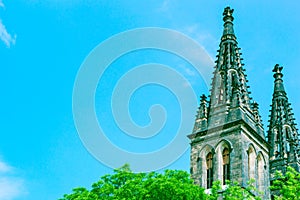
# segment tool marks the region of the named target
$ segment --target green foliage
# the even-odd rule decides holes
[[[220,181],[217,181],[213,182],[213,184],[211,189],[210,196],[209,194],[206,198],[208,199],[206,200],[218,200],[219,196],[220,196],[219,191],[221,191],[222,190],[221,183]]]
[[[209,191],[210,194],[205,194],[204,189],[194,184],[187,172],[179,170],[166,170],[161,174],[156,172],[144,173],[134,173],[130,170],[129,165],[125,165],[119,169],[115,169],[113,174],[104,175],[99,181],[93,184],[90,190],[81,187],[73,189],[72,194],[65,194],[61,200],[195,200],[219,200],[221,195],[224,200],[261,200],[262,194],[258,192],[254,184],[254,180],[249,181],[247,188],[243,188],[236,182],[230,182],[228,181],[225,188],[221,185],[220,181],[215,181],[212,188]],[[288,167],[285,175],[277,171],[271,190],[276,192],[275,200],[300,200],[300,173],[299,173],[291,167]]]
[[[270,189],[276,193],[278,194],[276,195],[275,196],[275,200],[300,200],[300,173],[299,173],[293,168],[288,166],[286,174],[284,175],[280,172],[276,172],[275,179]]]
[[[211,190],[211,194],[206,198],[209,200],[219,200],[222,195],[222,199],[227,200],[261,200],[261,198],[262,197],[253,195],[254,194],[259,194],[257,190],[254,185],[254,180],[252,180],[248,182],[248,187],[246,188],[242,188],[239,184],[238,182],[226,181],[226,186],[222,186],[224,187],[222,190],[221,182],[219,181],[215,181]]]
[[[240,199],[249,200],[261,200],[260,193],[256,188],[254,185],[255,181],[252,179],[246,184],[249,185],[245,188],[240,187],[239,183],[234,181],[235,182],[231,182],[227,181],[227,188],[224,192],[223,197],[224,195],[224,200],[242,200]],[[254,195],[255,194],[257,195]]]
[[[104,175],[99,181],[93,184],[91,190],[88,190],[84,188],[79,188],[73,189],[73,194],[65,194],[61,200],[196,200],[219,200],[222,195],[224,200],[260,200],[260,197],[256,197],[252,194],[258,194],[254,185],[254,181],[249,182],[248,188],[241,188],[237,182],[227,182],[226,187],[222,189],[221,181],[214,181],[212,188],[208,192],[210,194],[205,194],[204,189],[194,184],[188,173],[180,170],[166,170],[162,173],[153,172],[147,173],[134,173],[130,170],[129,165],[125,165],[119,169],[115,169],[113,174]]]
[[[84,188],[79,188],[73,189],[73,194],[67,194],[60,200],[133,200],[182,200],[207,199],[203,189],[198,186],[194,185],[187,172],[178,170],[167,170],[162,174],[156,172],[146,173],[134,173],[130,170],[128,165],[125,165],[118,169],[114,170],[114,174],[104,176],[97,182],[92,185],[92,189],[90,191]]]

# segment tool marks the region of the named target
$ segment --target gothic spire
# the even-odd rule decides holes
[[[209,129],[217,126],[221,126],[234,121],[241,120],[245,121],[247,123],[264,139],[263,129],[258,111],[258,104],[253,105],[248,89],[247,82],[248,82],[243,65],[240,51],[233,27],[233,9],[226,7],[223,13],[224,28],[220,43],[214,72],[212,81],[210,99],[207,111],[207,124],[206,128]],[[204,130],[204,126],[200,126],[195,123],[194,133]],[[201,110],[197,111],[201,113]]]
[[[218,52],[216,64],[213,81],[212,85],[213,85],[211,92],[212,92],[211,97],[212,97],[211,102],[212,105],[229,104],[232,102],[233,98],[237,101],[235,106],[240,105],[246,106],[250,108],[250,99],[247,84],[246,74],[245,76],[242,62],[241,53],[239,52],[240,48],[238,48],[235,34],[233,28],[233,9],[226,7],[223,14],[224,26],[223,34],[221,39],[220,48]]]
[[[284,169],[279,169],[278,166],[285,166],[290,165],[298,171],[300,170],[300,163],[299,156],[300,150],[299,145],[298,132],[292,110],[291,105],[288,101],[287,95],[285,91],[282,76],[283,78],[282,69],[284,68],[276,64],[273,70],[274,74],[274,90],[271,108],[270,121],[269,119],[268,141],[271,146],[270,151],[270,165],[271,173],[277,170],[286,170]]]

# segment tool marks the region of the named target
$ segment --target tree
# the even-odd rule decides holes
[[[281,172],[277,171],[275,175],[275,179],[272,184],[271,189],[271,190],[275,192],[276,195],[274,195],[275,199],[278,200],[286,199],[287,200],[300,200],[300,173],[298,173],[295,169],[291,167],[287,167],[287,171],[284,176]]]
[[[207,195],[204,193],[204,189],[194,185],[187,172],[179,170],[166,170],[161,174],[156,172],[144,173],[133,173],[130,169],[128,165],[125,165],[118,169],[114,170],[114,174],[104,176],[97,182],[92,185],[92,189],[88,190],[84,188],[74,188],[72,194],[65,194],[61,200],[130,200],[182,200],[207,199]]]
[[[240,199],[247,200],[261,200],[261,192],[258,191],[254,185],[255,182],[254,179],[252,179],[246,184],[249,185],[245,188],[243,188],[235,181],[231,182],[227,181],[227,189],[225,190],[223,195],[224,199],[225,200],[242,200]],[[257,195],[254,195],[255,194]]]
[[[211,194],[206,194],[204,189],[194,184],[188,173],[181,170],[166,170],[162,173],[153,172],[147,173],[134,173],[130,170],[129,165],[125,165],[122,167],[113,171],[115,173],[102,176],[100,180],[92,185],[91,191],[81,187],[73,189],[73,194],[65,194],[61,200],[196,200],[218,200],[222,196],[224,200],[258,200],[262,199],[253,195],[257,191],[253,185],[253,181],[249,183],[249,187],[245,188],[240,187],[237,182],[227,182],[226,188],[222,189],[220,181],[214,181],[212,188],[207,192]]]
[[[221,185],[221,181],[216,181],[214,182],[211,190],[211,194],[206,198],[209,200],[217,200],[221,199],[226,200],[261,200],[260,194],[257,190],[254,185],[254,181],[253,179],[248,182],[248,187],[244,188],[240,186],[238,182],[234,181],[226,181],[226,186],[223,186],[223,190]],[[222,198],[219,197],[223,196],[222,197]]]

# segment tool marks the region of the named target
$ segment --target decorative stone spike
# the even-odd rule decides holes
[[[197,112],[195,123],[193,131],[193,133],[197,133],[197,132],[202,130],[206,128],[207,128],[207,118],[208,112],[207,103],[207,97],[203,94],[200,98],[200,105]]]

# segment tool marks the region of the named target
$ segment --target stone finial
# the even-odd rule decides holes
[[[259,104],[258,103],[254,101],[252,104],[253,110],[257,111],[259,107]]]
[[[234,10],[232,9],[229,8],[231,7],[226,7],[224,10],[223,14],[224,28],[223,34],[222,41],[226,40],[230,39],[229,40],[233,39],[235,40],[236,38],[234,34],[233,23],[234,18],[233,15],[232,16]]]
[[[273,67],[275,68],[272,70],[274,73],[273,77],[276,79],[281,79],[283,76],[282,71],[283,67],[281,66],[280,68],[279,64],[277,64]]]
[[[283,67],[279,66],[279,64],[276,64],[273,70],[274,74],[273,76],[275,79],[274,91],[274,95],[279,96],[277,95],[281,95],[285,96],[286,95],[284,87],[282,78],[283,76],[282,71]]]
[[[200,96],[200,99],[201,97],[200,102],[203,103],[207,102],[207,99],[206,94],[205,96],[204,94]]]
[[[231,7],[227,7],[224,9],[223,16],[224,16],[223,19],[225,23],[228,22],[232,22],[234,19],[232,15],[234,10],[234,9],[229,8]]]

